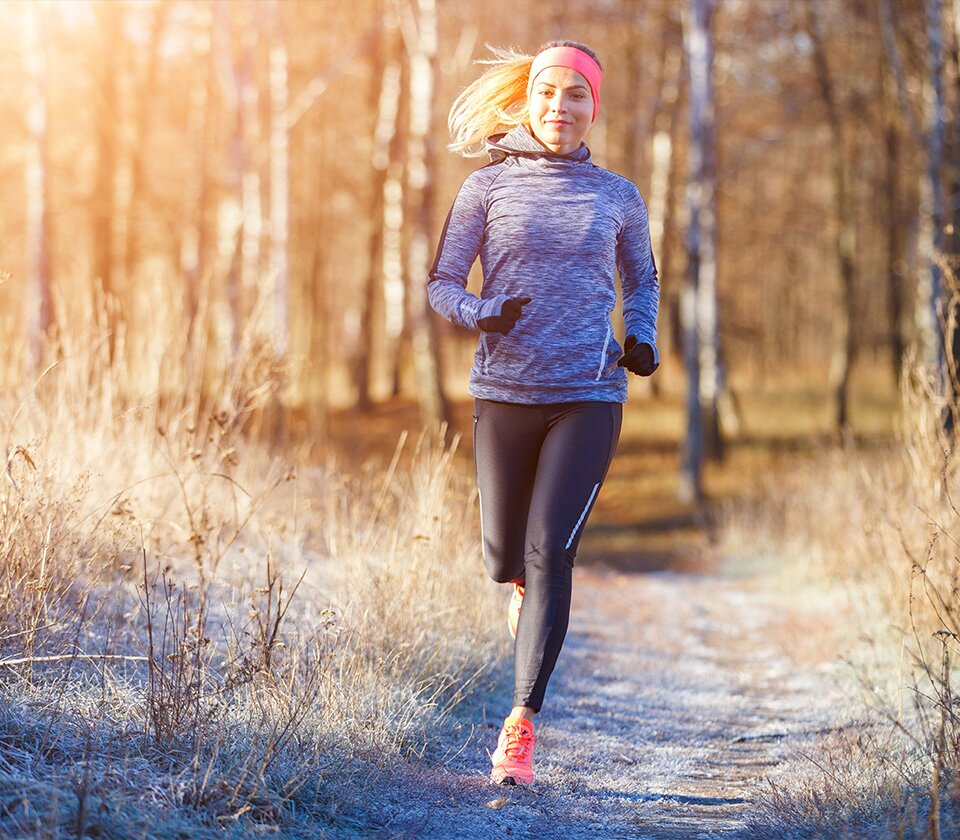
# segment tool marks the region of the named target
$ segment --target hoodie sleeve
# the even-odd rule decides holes
[[[617,243],[617,266],[621,279],[623,294],[623,314],[627,335],[635,335],[638,342],[647,343],[653,348],[655,362],[660,363],[659,354],[656,343],[657,335],[656,322],[659,305],[659,285],[656,266],[651,247],[647,211],[643,200],[636,186],[630,182],[628,193],[625,198],[624,222]]]
[[[483,241],[486,221],[485,198],[489,178],[481,176],[489,170],[481,169],[469,176],[463,184],[446,219],[429,276],[427,291],[430,304],[435,311],[452,322],[473,330],[478,329],[477,321],[483,318],[500,315],[502,307],[508,296],[501,294],[481,299],[466,290],[467,281],[470,270],[479,253]]]

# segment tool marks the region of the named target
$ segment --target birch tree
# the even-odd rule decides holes
[[[25,297],[26,335],[30,349],[30,358],[35,368],[41,365],[46,338],[52,325],[49,200],[49,158],[47,128],[47,47],[44,24],[45,6],[33,3],[22,17],[23,56],[27,79],[25,120],[29,138],[25,170],[26,182],[27,293]]]
[[[925,98],[927,130],[927,189],[929,213],[925,238],[928,244],[929,271],[921,287],[927,310],[925,317],[928,360],[941,377],[945,372],[944,322],[947,314],[947,305],[940,262],[945,252],[944,213],[942,174],[945,139],[944,100],[941,70],[943,62],[942,0],[926,0],[925,4],[928,45],[926,59],[928,94]],[[956,381],[956,360],[950,359],[952,380]]]
[[[130,180],[127,200],[128,216],[124,252],[126,282],[132,282],[136,269],[143,257],[145,220],[148,214],[147,182],[149,141],[152,133],[154,109],[158,88],[160,43],[168,20],[171,5],[166,0],[162,0],[154,6],[151,19],[149,39],[146,51],[146,66],[135,97],[134,127],[129,151],[130,157]]]
[[[270,131],[270,230],[269,275],[273,284],[273,332],[275,347],[279,355],[285,354],[289,345],[290,296],[288,271],[289,177],[288,76],[286,38],[281,15],[280,0],[272,0],[270,10],[272,35],[269,55],[271,124]]]
[[[221,76],[232,80],[232,129],[230,138],[228,180],[230,191],[225,207],[230,209],[233,238],[230,244],[229,265],[225,276],[226,293],[230,315],[230,342],[233,352],[237,350],[240,340],[241,324],[251,308],[260,272],[261,242],[263,225],[261,196],[260,157],[257,153],[261,139],[259,111],[260,94],[255,68],[256,47],[259,29],[255,0],[249,0],[242,6],[231,7],[228,0],[216,0],[217,29],[219,40],[217,50],[222,68]],[[239,54],[235,55],[231,42],[232,36],[229,18],[230,8],[243,8],[246,12],[241,31]]]
[[[410,68],[410,104],[408,144],[407,184],[412,212],[409,247],[408,268],[412,291],[410,303],[414,367],[417,380],[418,396],[424,421],[437,426],[444,424],[450,429],[450,411],[443,389],[436,326],[427,306],[426,285],[429,267],[430,241],[434,232],[433,215],[436,164],[433,131],[433,111],[438,41],[437,9],[435,0],[417,0],[415,14],[407,4],[402,7],[402,21]]]
[[[369,247],[370,260],[361,301],[359,343],[354,371],[358,405],[363,409],[370,405],[371,363],[378,331],[373,327],[375,304],[382,291],[385,272],[385,255],[384,240],[387,223],[385,216],[388,175],[391,159],[390,150],[396,133],[401,87],[401,64],[396,49],[397,24],[390,6],[383,8],[384,24],[381,42],[371,51],[376,57],[371,78],[371,111],[375,118],[371,160],[373,187],[371,197]]]
[[[921,198],[919,248],[921,260],[926,264],[917,283],[915,318],[919,334],[923,361],[939,379],[943,377],[945,365],[943,318],[944,308],[942,279],[939,261],[944,246],[941,180],[944,140],[943,94],[940,71],[942,48],[940,16],[942,12],[941,0],[925,0],[924,11],[927,46],[926,50],[923,106],[919,118],[909,97],[906,74],[900,48],[891,0],[877,0],[887,62],[895,82],[900,113],[915,141],[925,150],[926,166],[919,179],[919,189]]]
[[[720,383],[716,282],[717,268],[715,197],[714,105],[712,79],[713,51],[711,24],[718,0],[688,0],[683,23],[683,36],[690,90],[690,123],[689,178],[687,192],[689,223],[687,234],[688,275],[681,296],[681,314],[685,365],[688,373],[687,427],[683,450],[680,496],[687,501],[699,501],[702,497],[702,466],[705,441],[712,450],[719,446],[719,423],[717,403]]]
[[[191,52],[204,72],[191,86],[189,94],[190,120],[190,138],[194,145],[194,177],[190,179],[183,198],[184,203],[183,218],[188,221],[181,231],[180,266],[184,281],[183,300],[183,314],[188,342],[193,335],[199,307],[199,292],[201,285],[206,282],[211,239],[210,226],[214,189],[211,167],[212,162],[215,110],[218,106],[216,91],[217,75],[216,60],[212,47],[214,21],[210,4],[198,3],[193,6],[189,32]]]

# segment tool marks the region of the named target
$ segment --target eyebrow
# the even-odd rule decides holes
[[[578,84],[569,85],[568,89],[576,89],[589,90],[586,86]],[[540,85],[545,85],[554,88],[558,86],[554,84],[546,81],[538,81],[537,84]]]

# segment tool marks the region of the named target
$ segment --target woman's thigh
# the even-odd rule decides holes
[[[477,399],[475,403],[473,437],[480,502],[484,558],[488,574],[498,582],[506,582],[523,576],[527,519],[540,451],[546,432],[541,406],[512,404]]]
[[[617,445],[621,428],[622,408],[621,403],[583,402],[558,406],[549,420],[547,433],[541,445],[529,507],[525,553],[530,558],[539,557],[550,558],[551,565],[572,564],[586,522],[606,475]]]

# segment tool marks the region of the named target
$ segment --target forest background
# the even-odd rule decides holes
[[[702,55],[684,46],[683,2],[533,3],[519,15],[514,3],[419,3],[234,2],[9,3],[2,20],[7,44],[4,108],[3,305],[7,376],[21,376],[24,362],[40,360],[42,337],[104,313],[112,358],[151,367],[173,359],[145,351],[146,336],[188,334],[212,372],[227,365],[255,311],[258,333],[288,365],[280,405],[310,434],[322,434],[328,410],[404,397],[420,399],[428,419],[451,419],[443,398],[463,399],[473,337],[425,315],[424,282],[443,220],[461,179],[481,162],[459,159],[444,151],[445,110],[476,73],[486,43],[534,49],[542,40],[574,32],[609,58],[603,111],[588,140],[596,162],[635,180],[647,200],[664,296],[660,324],[666,367],[654,388],[683,392],[683,329],[698,332],[701,399],[720,399],[730,436],[751,423],[736,393],[821,390],[818,430],[877,429],[878,418],[851,416],[849,393],[857,386],[874,395],[895,393],[905,349],[936,342],[935,298],[948,292],[930,266],[957,249],[956,16],[952,3],[840,0],[807,3],[735,0],[715,5]],[[713,72],[689,82],[690,55]],[[684,295],[693,307],[684,327]],[[33,343],[32,358],[17,338]]]
[[[445,112],[494,45],[533,50],[551,38],[575,38],[596,48],[606,68],[600,116],[586,139],[595,161],[635,181],[646,199],[661,282],[660,369],[649,381],[632,378],[620,461],[626,496],[598,503],[597,516],[662,516],[657,538],[689,555],[717,548],[717,498],[731,494],[744,504],[724,532],[747,555],[803,544],[797,568],[826,583],[884,581],[870,606],[898,651],[907,628],[928,707],[919,702],[921,758],[897,766],[936,803],[960,755],[960,727],[948,658],[956,653],[959,515],[953,505],[960,184],[960,2],[953,0],[177,0],[9,0],[1,5],[0,104],[0,435],[6,459],[1,508],[0,666],[7,707],[0,715],[2,820],[22,831],[85,826],[242,826],[244,821],[364,826],[331,776],[341,761],[424,754],[425,708],[450,714],[481,682],[498,679],[500,604],[483,579],[469,461],[467,377],[477,338],[429,313],[424,287],[444,218],[462,179],[485,160],[463,160],[446,152]],[[470,610],[423,620],[437,572],[458,577]],[[921,611],[911,585],[919,573],[926,588]],[[798,450],[806,460],[768,460]]]

